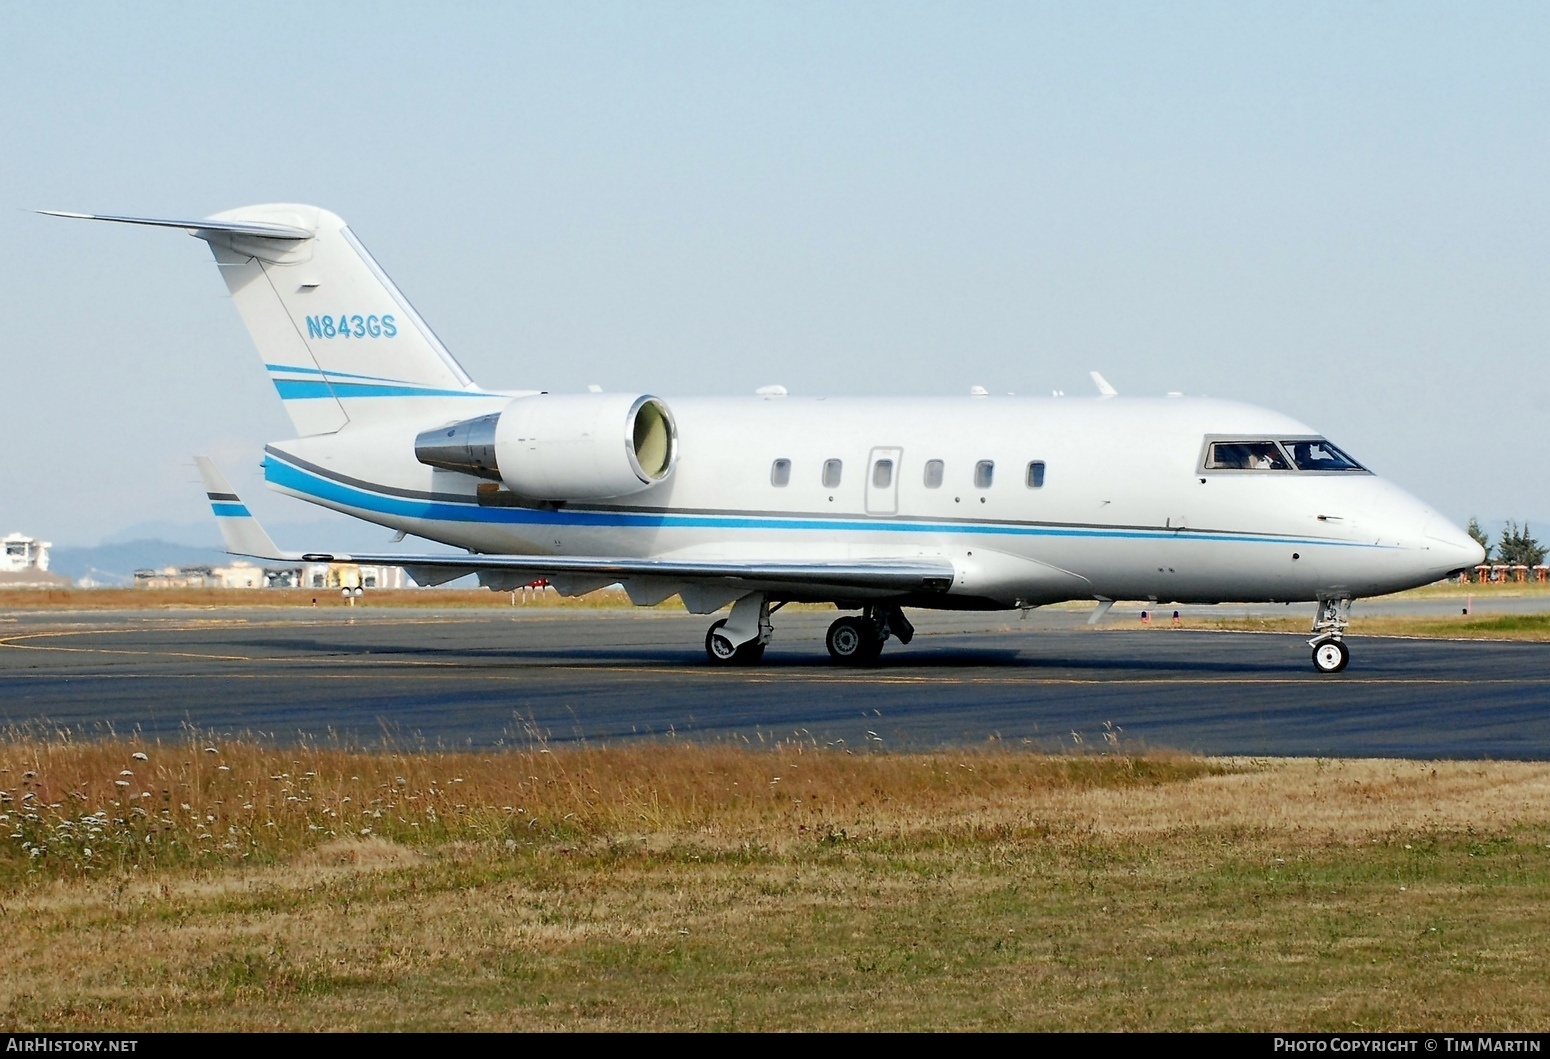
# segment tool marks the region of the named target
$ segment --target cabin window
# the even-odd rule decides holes
[[[944,473],[944,462],[938,458],[926,462],[924,470],[924,484],[926,488],[934,489],[942,487]]]
[[[1303,471],[1365,471],[1363,467],[1353,459],[1324,439],[1282,441],[1282,445],[1290,454],[1296,469]]]
[[[843,464],[841,459],[829,459],[824,462],[822,474],[822,483],[825,488],[833,489],[838,487],[841,481]]]
[[[1274,470],[1285,471],[1291,469],[1284,454],[1274,441],[1232,441],[1212,443],[1209,448],[1205,465],[1206,469],[1221,470]]]
[[[1032,461],[1027,465],[1026,478],[1026,484],[1028,488],[1034,489],[1043,488],[1045,473],[1045,461]]]
[[[770,477],[771,485],[777,487],[785,487],[790,483],[791,461],[787,459],[776,459],[772,465]]]
[[[979,489],[989,489],[993,483],[994,467],[994,462],[989,460],[983,460],[976,463],[974,474],[974,486]]]
[[[874,464],[872,476],[872,484],[875,488],[882,489],[888,488],[892,485],[894,469],[894,462],[890,459],[880,459]]]

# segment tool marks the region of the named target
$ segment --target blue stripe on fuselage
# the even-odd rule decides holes
[[[488,397],[493,395],[480,391],[468,391],[423,387],[401,384],[364,383],[294,379],[273,379],[274,384],[281,400],[322,398],[433,397]]]
[[[1387,546],[1303,537],[1261,536],[1219,532],[926,521],[841,518],[719,515],[616,511],[586,511],[484,507],[477,505],[386,495],[325,478],[266,453],[264,463],[266,482],[309,496],[375,514],[446,522],[591,528],[760,530],[838,532],[942,533],[1119,539],[1184,540],[1374,548]]]

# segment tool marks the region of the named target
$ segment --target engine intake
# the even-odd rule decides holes
[[[669,408],[657,397],[607,394],[558,395],[544,394],[514,399],[503,411],[420,432],[415,443],[416,458],[424,464],[502,482],[515,494],[533,500],[601,499],[631,494],[667,479],[677,458],[677,430]]]

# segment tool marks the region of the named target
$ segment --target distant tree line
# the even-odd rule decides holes
[[[1471,518],[1467,528],[1469,535],[1482,546],[1486,553],[1484,561],[1490,563],[1533,567],[1542,563],[1547,553],[1547,548],[1539,543],[1530,533],[1530,528],[1526,522],[1520,530],[1515,521],[1509,521],[1502,531],[1500,539],[1494,546],[1476,518]]]

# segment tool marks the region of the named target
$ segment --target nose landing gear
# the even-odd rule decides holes
[[[907,644],[912,640],[915,630],[897,606],[871,606],[866,608],[861,616],[845,616],[832,623],[826,635],[826,646],[832,660],[839,664],[858,667],[874,664],[878,659],[885,643],[890,636],[896,636],[901,643]]]
[[[1333,674],[1343,671],[1349,662],[1350,652],[1342,640],[1349,623],[1351,598],[1322,599],[1312,627],[1313,636],[1308,642],[1312,649],[1312,658],[1315,669],[1322,674]]]

